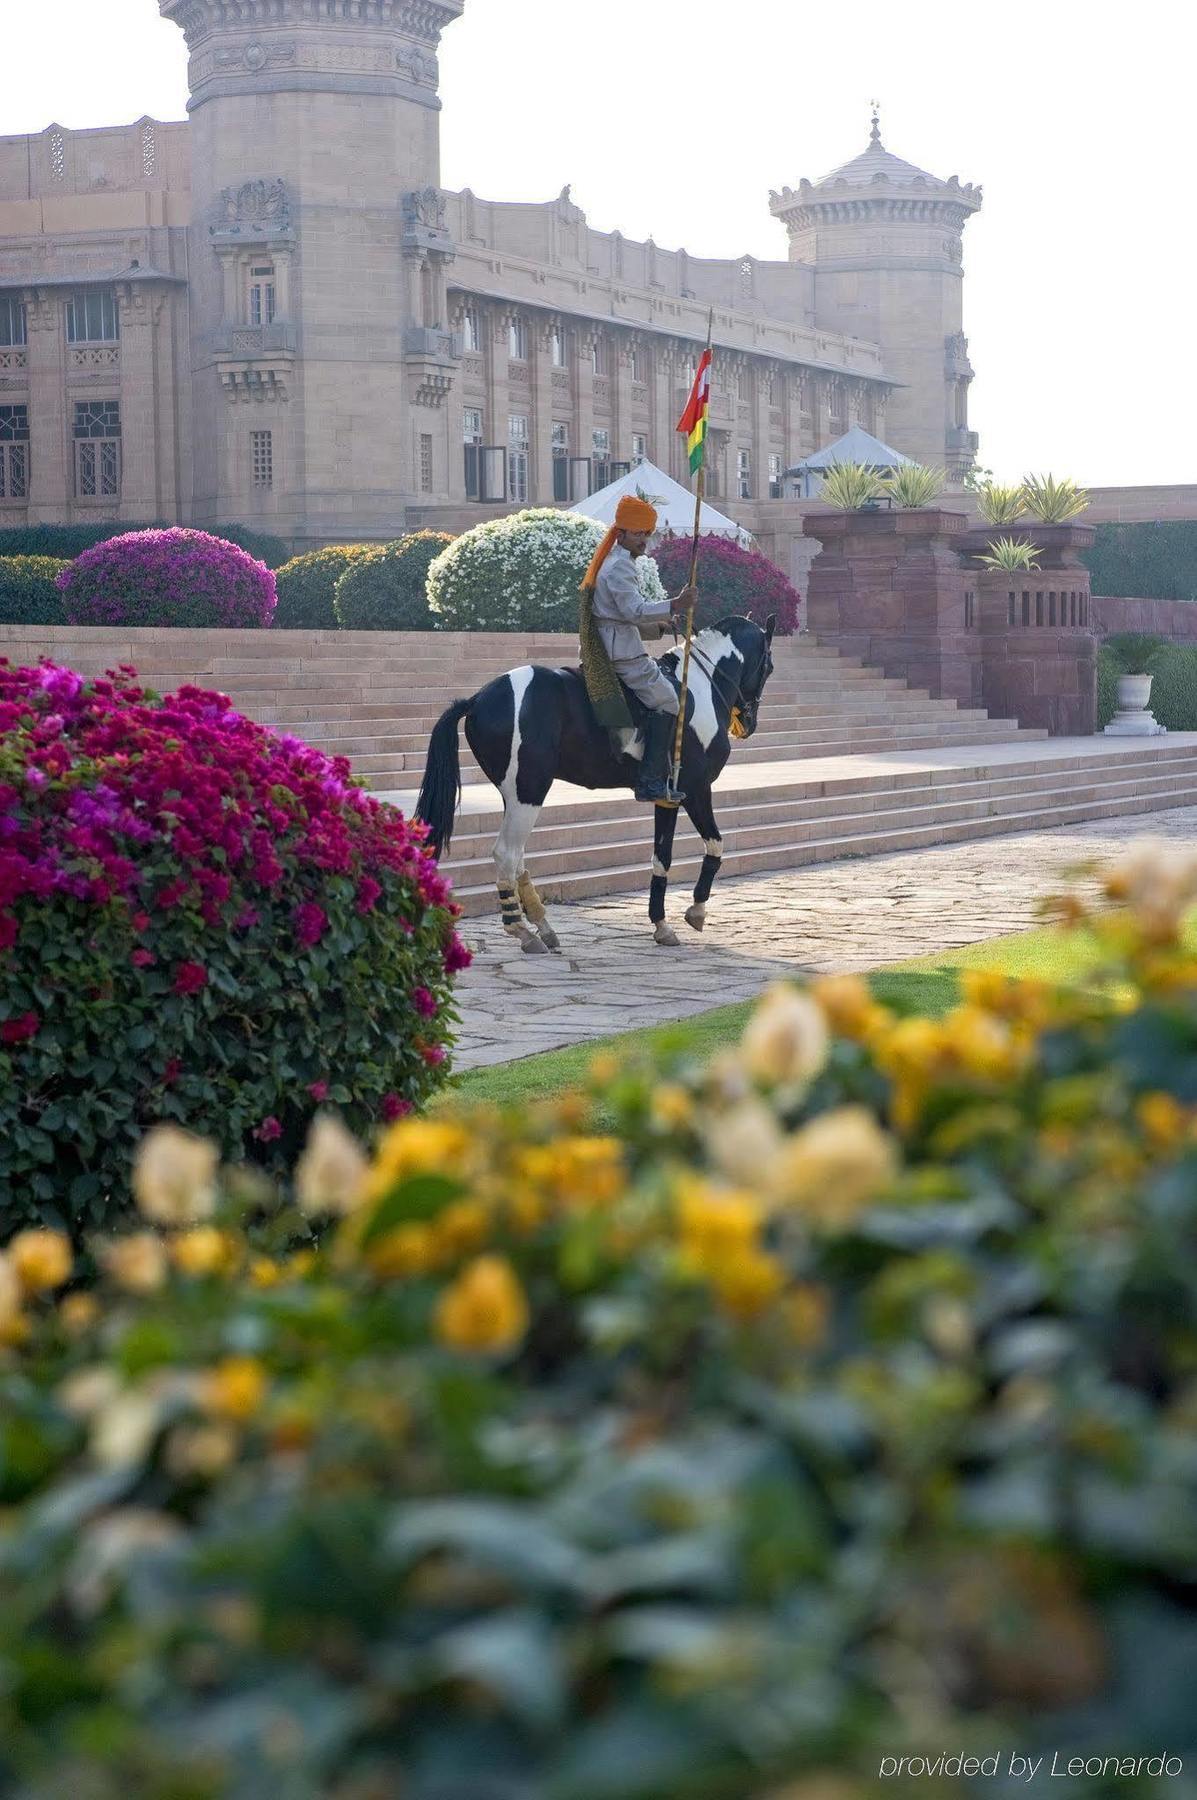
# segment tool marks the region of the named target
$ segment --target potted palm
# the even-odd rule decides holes
[[[1117,712],[1105,728],[1107,734],[1142,736],[1163,734],[1166,729],[1155,720],[1149,709],[1153,677],[1151,664],[1165,641],[1151,633],[1129,632],[1111,635],[1103,644],[1103,660],[1113,660],[1116,676]]]
[[[946,471],[913,463],[896,466],[880,483],[881,491],[893,504],[902,509],[911,510],[928,507],[941,495],[946,482]]]

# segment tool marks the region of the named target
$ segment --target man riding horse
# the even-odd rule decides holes
[[[634,791],[637,801],[653,804],[669,799],[680,802],[685,796],[668,792],[679,704],[678,692],[643,646],[640,624],[670,619],[678,629],[686,609],[694,603],[695,590],[689,586],[672,599],[651,602],[643,596],[635,564],[644,554],[657,525],[657,513],[649,502],[628,494],[620,499],[613,525],[597,548],[582,583],[582,638],[587,639],[587,610],[597,629],[597,637],[619,682],[648,710],[641,773]],[[594,684],[588,667],[588,685]]]
[[[437,857],[448,851],[461,792],[459,722],[480,768],[503,798],[503,821],[493,853],[503,928],[531,955],[560,948],[528,864],[527,844],[553,783],[558,779],[595,790],[634,789],[637,799],[656,803],[649,913],[657,945],[675,946],[680,942],[664,914],[679,800],[701,840],[703,856],[685,922],[701,932],[723,848],[712,804],[711,786],[726,764],[732,738],[748,738],[755,732],[761,696],[772,669],[773,616],[762,626],[743,616],[729,616],[694,635],[680,770],[684,797],[669,791],[670,755],[679,709],[680,653],[675,649],[656,662],[642,649],[637,625],[660,622],[691,605],[690,587],[671,601],[645,601],[634,568],[656,523],[654,508],[635,497],[621,501],[615,524],[599,546],[583,583],[579,618],[583,669],[522,665],[448,707],[434,726],[415,816],[428,825],[428,846]],[[648,712],[643,765],[637,762],[636,730],[618,676]],[[463,886],[477,877],[462,871]]]

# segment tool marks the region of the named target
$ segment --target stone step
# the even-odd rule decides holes
[[[1170,779],[1144,784],[1132,782],[1117,785],[1127,791],[1055,799],[1035,808],[964,817],[936,816],[916,825],[870,824],[860,830],[806,837],[789,834],[763,846],[726,852],[722,874],[766,873],[822,862],[885,853],[1014,832],[1060,828],[1083,821],[1197,804],[1197,774],[1185,783]],[[629,859],[562,873],[533,874],[543,899],[552,904],[648,887],[651,831],[647,830],[638,846],[625,846]],[[496,907],[493,868],[485,875],[481,863],[460,867],[453,894],[466,917],[489,913]],[[678,890],[692,886],[701,865],[701,856],[683,841],[671,868],[671,884]],[[454,864],[448,862],[445,869],[452,877]]]

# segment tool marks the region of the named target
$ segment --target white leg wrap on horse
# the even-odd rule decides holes
[[[669,872],[665,865],[658,856],[654,856],[651,865],[653,875],[660,878],[666,878]]]
[[[709,840],[704,840],[703,846],[705,855],[721,860],[723,853],[723,842],[719,837]]]

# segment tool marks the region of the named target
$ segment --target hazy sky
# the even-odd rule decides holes
[[[786,235],[768,213],[768,190],[818,176],[867,145],[869,98],[880,96],[886,147],[935,173],[982,183],[986,204],[965,231],[965,326],[976,371],[971,422],[981,433],[981,461],[1007,479],[1044,468],[1094,483],[1197,481],[1197,400],[1194,76],[1197,46],[1194,0],[1012,0],[980,7],[967,0],[854,0],[853,5],[777,0],[470,0],[442,44],[443,184],[491,198],[550,199],[568,182],[593,225],[704,255],[785,257]],[[0,134],[128,122],[143,114],[181,118],[186,98],[184,39],[147,0],[1,0]]]

